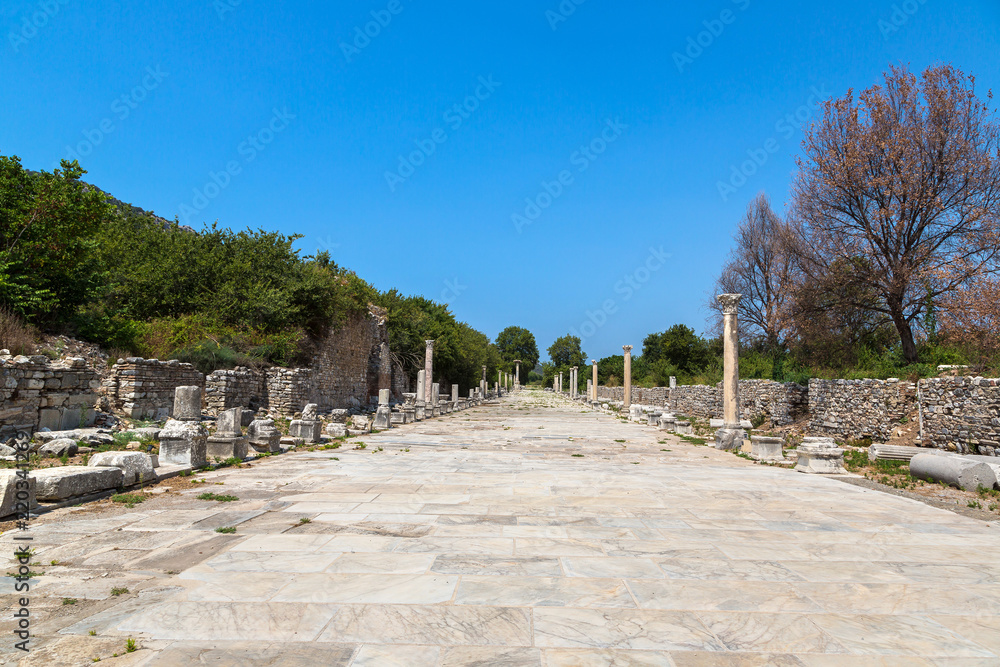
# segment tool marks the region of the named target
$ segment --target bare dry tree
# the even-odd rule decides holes
[[[821,119],[806,131],[798,177],[794,186],[793,221],[802,271],[820,285],[839,280],[842,288],[831,295],[841,306],[872,309],[890,318],[899,336],[905,360],[912,363],[918,359],[913,327],[928,301],[932,302],[989,269],[1000,252],[997,224],[1000,207],[1000,136],[989,92],[985,102],[976,97],[975,79],[947,64],[928,68],[919,79],[902,67],[894,67],[884,75],[885,81],[864,91],[856,102],[851,90],[843,97],[826,102]],[[854,298],[873,291],[878,299],[872,304]]]
[[[735,244],[715,286],[715,294],[728,293],[744,294],[739,304],[740,336],[747,342],[762,342],[771,350],[783,344],[788,323],[788,307],[791,302],[792,275],[794,259],[787,251],[787,225],[773,210],[767,196],[761,192],[750,204],[734,236]],[[721,331],[721,309],[713,294],[709,301],[715,330]]]

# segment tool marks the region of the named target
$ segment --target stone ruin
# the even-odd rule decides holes
[[[320,442],[322,433],[322,422],[319,418],[318,413],[318,405],[311,403],[306,405],[302,412],[300,419],[291,421],[289,428],[289,435],[294,438],[301,438],[305,444],[312,444]]]
[[[244,413],[249,411],[236,407],[220,412],[216,420],[216,432],[207,439],[207,456],[213,459],[227,460],[233,458],[240,460],[245,459],[249,452],[249,437],[242,434],[242,428]]]
[[[166,465],[188,466],[192,468],[203,467],[207,462],[207,451],[208,431],[201,423],[201,388],[194,386],[176,388],[173,411],[175,418],[168,420],[165,427],[160,433],[160,461]]]

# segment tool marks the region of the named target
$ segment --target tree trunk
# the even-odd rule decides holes
[[[915,364],[918,360],[917,348],[915,343],[911,325],[907,320],[903,314],[901,300],[890,299],[889,304],[890,315],[900,337],[904,359],[909,364]]]

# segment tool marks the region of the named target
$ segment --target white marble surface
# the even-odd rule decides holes
[[[683,443],[655,428],[621,421],[550,395],[526,391],[495,406],[486,406],[360,438],[369,449],[293,453],[259,461],[251,467],[207,473],[205,487],[161,496],[131,510],[61,509],[35,521],[39,563],[57,560],[37,587],[38,625],[52,637],[48,655],[83,650],[92,628],[101,641],[134,635],[144,646],[137,664],[270,664],[283,655],[289,664],[541,667],[649,665],[714,665],[815,667],[1000,665],[1000,528],[925,505],[825,478],[749,463],[728,453]],[[226,504],[196,499],[204,489],[241,498]],[[80,598],[79,606],[63,611],[61,597]],[[115,585],[130,588],[120,599],[109,595]],[[217,535],[217,526],[235,526],[234,535]],[[7,552],[12,535],[0,537]]]

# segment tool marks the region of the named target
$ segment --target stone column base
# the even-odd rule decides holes
[[[747,436],[745,431],[739,427],[724,427],[716,431],[716,441],[715,448],[722,450],[737,450],[742,449],[743,441]]]
[[[797,463],[794,470],[802,472],[817,474],[843,474],[847,472],[843,465],[844,450],[836,446],[832,438],[806,437],[797,450]]]
[[[744,445],[743,451],[755,460],[766,462],[779,462],[784,461],[783,448],[783,439],[775,437],[752,436],[750,446]]]

